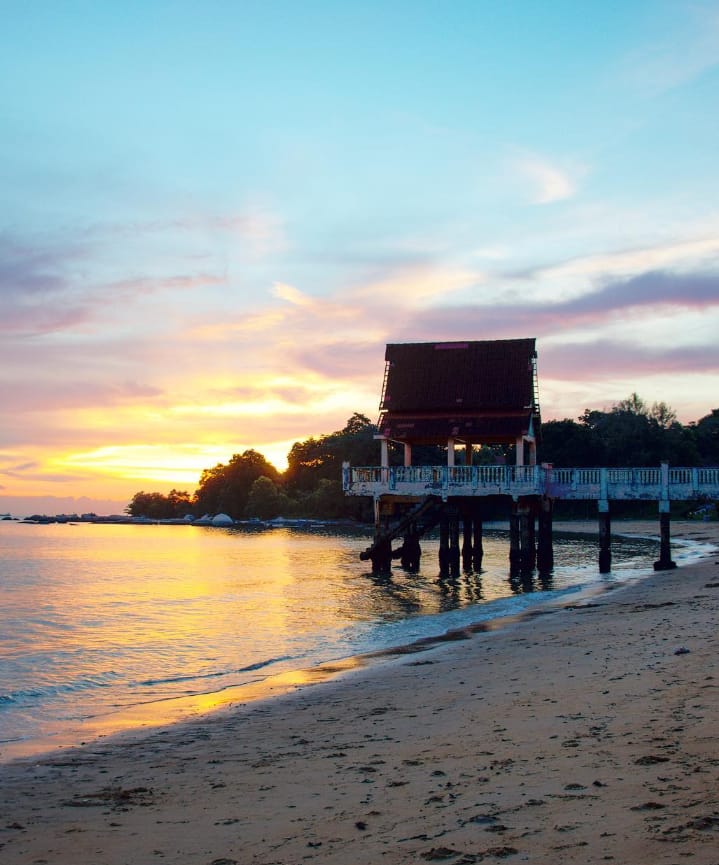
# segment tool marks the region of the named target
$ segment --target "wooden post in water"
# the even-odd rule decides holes
[[[404,537],[403,544],[401,550],[401,566],[407,570],[415,572],[419,570],[421,555],[421,548],[416,525],[413,523]]]
[[[611,571],[611,529],[609,508],[609,504],[608,500],[600,500],[598,517],[599,521],[599,569],[600,573],[607,573]]]
[[[659,502],[660,516],[660,556],[653,566],[655,571],[664,570],[670,570],[677,567],[676,562],[672,561],[670,547],[671,543],[670,532],[670,504],[668,500],[664,500]]]
[[[553,502],[551,498],[543,496],[539,502],[538,523],[537,565],[540,575],[545,575],[551,572],[554,564],[553,547],[552,521],[553,517]]]

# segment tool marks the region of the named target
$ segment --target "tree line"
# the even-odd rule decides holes
[[[293,444],[288,456],[288,468],[281,474],[260,452],[251,449],[235,455],[226,463],[203,470],[195,493],[173,490],[168,494],[139,491],[125,509],[130,516],[164,519],[225,513],[234,519],[272,519],[276,517],[296,518],[372,520],[372,502],[362,497],[345,497],[342,491],[341,471],[344,460],[354,465],[379,465],[380,449],[374,424],[364,414],[354,413],[341,430]],[[549,421],[541,425],[538,450],[539,460],[559,467],[626,466],[655,466],[664,461],[677,466],[719,465],[719,408],[693,423],[682,425],[671,408],[662,402],[648,406],[635,392],[606,411],[587,410],[576,420]],[[514,446],[492,446],[475,450],[474,459],[477,464],[514,463]],[[443,464],[447,455],[440,447],[413,448],[413,464]],[[390,448],[390,464],[402,464],[403,456],[400,447]]]

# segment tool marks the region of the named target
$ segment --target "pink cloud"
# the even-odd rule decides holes
[[[151,400],[156,403],[163,395],[163,391],[155,386],[134,382],[106,383],[83,381],[51,381],[46,378],[38,382],[0,381],[0,404],[12,407],[14,412],[47,412],[87,408],[108,407],[139,401]]]
[[[600,323],[612,319],[616,313],[636,308],[698,310],[719,306],[719,273],[696,273],[682,274],[655,270],[630,279],[609,282],[599,289],[566,301],[556,302],[516,302],[511,305],[485,304],[480,303],[420,311],[405,317],[405,321],[398,333],[403,338],[416,340],[425,339],[449,338],[454,334],[460,339],[472,333],[474,338],[499,338],[528,332],[536,336],[549,335],[576,326]]]
[[[618,377],[662,373],[713,373],[719,370],[719,344],[713,344],[693,347],[661,348],[644,347],[606,340],[596,342],[559,345],[539,349],[539,376],[566,381],[582,381],[604,379],[608,377]]]

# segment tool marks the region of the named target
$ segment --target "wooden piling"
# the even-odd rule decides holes
[[[607,500],[600,500],[598,517],[599,525],[599,569],[600,573],[609,573],[611,570],[611,529],[609,508],[609,504]]]
[[[670,570],[677,567],[676,563],[671,558],[671,550],[669,501],[660,501],[660,556],[653,566],[655,571],[666,570]]]

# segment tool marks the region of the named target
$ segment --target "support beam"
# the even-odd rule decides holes
[[[552,527],[553,515],[553,500],[545,496],[540,500],[538,518],[537,566],[540,576],[550,574],[554,566],[553,545],[553,531]]]
[[[670,570],[677,567],[676,563],[671,559],[670,516],[670,504],[668,500],[666,501],[660,501],[660,556],[653,566],[655,571],[666,570]]]
[[[527,439],[529,446],[529,464],[533,466],[537,464],[537,452],[536,439],[533,437]]]
[[[414,523],[404,538],[403,544],[400,550],[400,559],[402,567],[409,571],[415,572],[419,570],[421,555],[421,548],[419,540],[419,536]]]
[[[599,569],[600,573],[609,573],[611,570],[611,528],[609,508],[609,502],[606,500],[600,500],[598,517],[599,525]]]
[[[409,468],[412,464],[412,446],[408,443],[404,443],[404,466]]]

